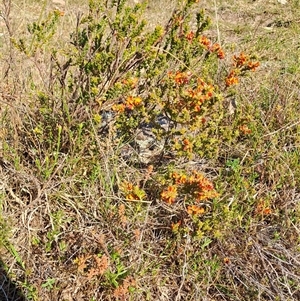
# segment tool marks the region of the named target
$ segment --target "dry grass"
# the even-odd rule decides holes
[[[121,146],[110,136],[100,141],[96,132],[80,139],[78,148],[66,153],[60,153],[53,169],[46,161],[54,155],[43,149],[34,131],[37,124],[35,112],[36,108],[30,96],[41,87],[29,85],[33,82],[46,87],[49,64],[48,55],[27,59],[11,46],[10,37],[27,36],[26,24],[39,18],[40,11],[53,9],[52,1],[12,1],[10,15],[5,16],[5,7],[10,1],[2,0],[1,44],[0,126],[0,212],[2,217],[0,233],[1,251],[0,300],[7,300],[177,300],[264,300],[300,300],[299,220],[300,216],[300,144],[299,41],[300,24],[297,19],[300,11],[299,1],[289,1],[285,6],[275,1],[200,1],[199,7],[204,6],[214,22],[207,34],[221,43],[228,53],[246,52],[255,54],[262,64],[258,72],[244,79],[233,96],[238,107],[231,118],[245,118],[252,131],[250,138],[224,144],[217,159],[185,163],[203,172],[214,182],[220,197],[208,204],[209,214],[201,219],[203,233],[195,236],[190,233],[175,233],[171,228],[171,223],[177,223],[181,208],[169,206],[152,197],[151,192],[157,188],[156,174],[165,169],[149,171],[146,166],[130,164],[120,153]],[[87,3],[68,0],[65,6],[59,6],[65,13],[58,30],[54,45],[68,43],[68,29],[75,26],[77,13],[87,10]],[[145,200],[128,202],[118,188],[124,180],[141,185],[150,194]],[[146,12],[151,25],[166,19],[172,9],[168,1],[151,1]],[[183,216],[187,228],[193,225]],[[10,230],[3,229],[6,224]]]

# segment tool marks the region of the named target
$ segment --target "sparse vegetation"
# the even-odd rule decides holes
[[[176,4],[164,3],[164,17],[153,2],[113,0],[68,1],[25,1],[2,0],[0,45],[1,49],[0,119],[1,125],[0,191],[1,300],[265,300],[298,300],[300,296],[299,228],[300,206],[300,178],[299,65],[299,2],[249,4],[246,0],[214,1],[181,0]]]

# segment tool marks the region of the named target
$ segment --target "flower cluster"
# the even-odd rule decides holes
[[[146,196],[146,194],[144,190],[138,187],[140,186],[136,185],[133,185],[132,183],[125,181],[120,185],[120,189],[122,190],[125,195],[126,200],[130,201],[139,200],[143,200]]]
[[[134,110],[135,108],[140,106],[142,103],[142,99],[139,97],[130,96],[126,99],[125,103],[117,104],[113,105],[112,109],[116,112],[121,113],[123,113],[126,109],[130,111]]]
[[[179,174],[175,172],[171,175],[176,184],[180,184],[183,185],[182,190],[184,192],[191,195],[194,199],[198,202],[205,200],[214,198],[218,196],[218,194],[214,189],[212,182],[207,179],[204,175],[196,171],[193,171],[192,175],[188,176],[184,174]]]
[[[236,68],[242,69],[244,71],[248,70],[255,71],[260,64],[259,62],[254,62],[250,61],[250,57],[242,52],[238,55],[234,55],[233,60],[233,66]]]
[[[205,36],[201,36],[199,39],[200,46],[201,44],[205,49],[209,50],[211,46],[211,41]]]
[[[192,31],[190,31],[190,32],[185,35],[187,36],[185,36],[188,41],[191,42],[192,42],[195,36],[195,33]]]
[[[234,55],[233,60],[234,64],[233,62],[234,67],[238,68],[243,67],[246,63],[248,59],[248,55],[247,57],[243,52],[241,53],[239,54],[241,55]]]
[[[204,102],[209,100],[213,97],[214,93],[214,87],[210,84],[208,84],[202,80],[203,79],[198,78],[198,83],[196,88],[194,89],[189,89],[186,93],[187,95],[190,99],[190,105],[189,109],[193,112],[198,112],[201,110],[201,106]]]
[[[240,126],[239,129],[243,135],[246,135],[251,134],[251,129],[249,129],[249,127],[245,124],[244,124]]]
[[[238,83],[239,81],[235,70],[231,70],[227,77],[226,76],[225,82],[227,87],[231,86]]]
[[[224,59],[225,58],[225,54],[223,50],[220,45],[221,44],[216,43],[214,44],[213,44],[210,50],[211,52],[216,53],[218,58],[220,59]]]
[[[73,261],[78,265],[78,272],[79,272],[84,275],[87,276],[88,279],[92,279],[94,277],[103,275],[108,269],[110,265],[110,261],[108,257],[105,255],[99,256],[94,254],[92,255],[86,255],[78,257]]]
[[[192,151],[193,145],[193,143],[187,138],[186,137],[183,141],[183,150],[186,151],[190,151],[188,152]]]
[[[228,87],[238,83],[239,82],[238,77],[238,75],[244,75],[246,71],[250,71],[248,70],[254,71],[259,67],[260,63],[257,61],[255,62],[251,61],[250,57],[244,53],[242,52],[238,55],[234,55],[233,58],[233,67],[230,71],[225,80],[226,87]]]
[[[187,211],[188,214],[191,215],[201,215],[205,213],[205,209],[203,207],[195,205],[190,205],[192,206],[188,206]]]
[[[265,215],[263,216],[269,215],[273,213],[271,208],[267,205],[266,201],[262,200],[260,200],[257,205],[255,209],[255,215]]]
[[[188,84],[192,74],[190,73],[192,72],[184,72],[176,71],[175,74],[171,71],[169,72],[168,73],[168,77],[173,79],[176,84],[176,85],[180,86],[181,85]]]
[[[162,200],[169,204],[170,204],[174,203],[177,196],[177,186],[175,185],[169,185],[161,194],[161,196]]]
[[[211,53],[216,53],[218,58],[220,59],[224,59],[225,57],[225,53],[220,45],[221,44],[215,43],[214,44],[205,36],[200,36],[199,41],[200,45]]]
[[[194,172],[189,176],[184,173],[180,173],[174,172],[171,176],[172,182],[161,194],[161,199],[169,204],[173,204],[178,196],[184,196],[184,199],[188,197],[198,203],[205,200],[214,198],[219,195],[215,190],[212,182],[207,179],[204,175],[196,171],[192,171]],[[197,214],[204,213],[203,208],[194,205],[188,207],[188,214]]]
[[[181,228],[182,222],[181,220],[175,223],[171,223],[171,228],[173,233],[178,233],[180,226]]]
[[[214,86],[205,82],[203,79],[199,78],[195,79],[190,72],[183,72],[177,71],[175,74],[171,72],[168,73],[169,78],[177,85],[182,87],[183,86],[189,84],[185,89],[181,89],[180,92],[181,92],[178,98],[173,100],[173,107],[177,110],[181,111],[185,110],[192,113],[201,111],[201,107],[204,102],[209,100],[214,97]],[[196,82],[196,87],[192,88],[194,82]]]

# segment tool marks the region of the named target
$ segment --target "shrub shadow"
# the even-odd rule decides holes
[[[24,295],[22,291],[15,282],[10,279],[5,269],[5,265],[1,258],[0,259],[0,300],[3,301],[28,301]]]

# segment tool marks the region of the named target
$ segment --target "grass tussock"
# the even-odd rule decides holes
[[[299,216],[300,187],[299,56],[299,1],[290,1],[286,4],[239,1],[181,1],[158,10],[162,2],[137,3],[129,1],[24,1],[2,0],[1,4],[0,41],[1,52],[0,117],[0,300],[9,300],[279,300],[296,300],[300,299]]]

